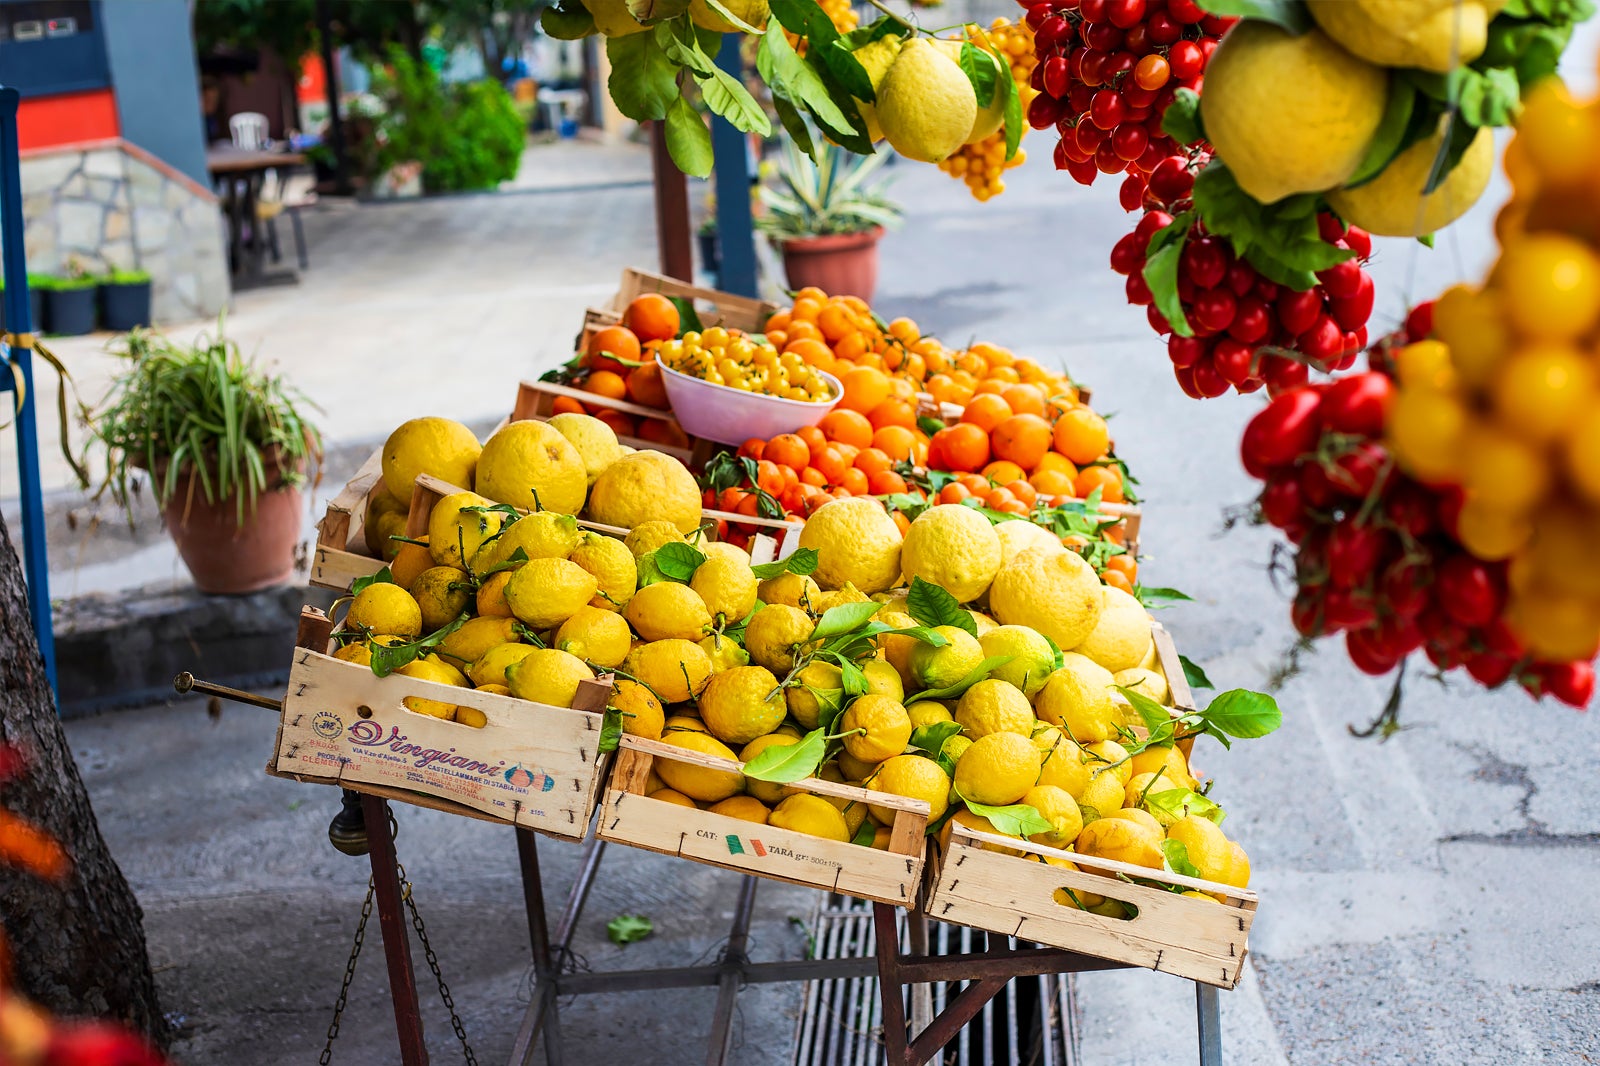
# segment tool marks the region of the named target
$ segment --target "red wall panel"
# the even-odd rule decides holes
[[[24,99],[20,103],[18,119],[19,145],[22,151],[114,138],[120,135],[115,98],[111,89],[102,89],[83,92]]]

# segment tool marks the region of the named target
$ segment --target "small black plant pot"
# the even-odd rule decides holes
[[[45,333],[43,291],[37,288],[30,288],[29,295],[31,328],[34,332]],[[0,332],[9,329],[5,308],[4,290],[0,288]]]
[[[52,289],[45,291],[45,305],[49,332],[60,335],[80,335],[94,331],[96,318],[96,287],[70,289]]]
[[[99,286],[101,309],[101,324],[104,329],[120,332],[151,325],[151,283],[147,280],[139,282],[103,284]]]
[[[714,274],[720,269],[720,242],[716,231],[698,233],[697,238],[702,268],[705,272]]]

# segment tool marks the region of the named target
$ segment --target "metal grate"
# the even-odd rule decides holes
[[[989,1002],[935,1062],[957,1066],[1078,1066],[1078,1019],[1070,974],[1017,978]],[[795,1066],[877,1066],[882,1062],[881,1011],[876,977],[807,982],[796,1042]],[[811,925],[812,957],[826,959],[871,956],[875,949],[872,905],[866,901],[829,895]],[[965,984],[908,985],[907,1017],[913,1019],[913,1036],[930,1013],[938,1014]],[[929,952],[936,955],[982,951],[987,946],[984,933],[965,927],[929,922]],[[903,911],[897,922],[902,950],[907,950],[907,934]],[[1007,938],[1009,947],[1020,942]]]

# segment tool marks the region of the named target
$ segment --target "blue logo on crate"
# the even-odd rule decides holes
[[[530,771],[523,768],[519,764],[508,769],[504,775],[506,781],[515,786],[523,788],[530,788],[539,792],[549,792],[555,787],[555,779],[541,770]]]
[[[320,711],[313,717],[312,724],[313,733],[326,740],[334,740],[343,733],[344,727],[341,719],[330,711]]]

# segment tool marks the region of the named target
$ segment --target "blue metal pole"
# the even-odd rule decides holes
[[[23,394],[15,410],[25,576],[28,588],[30,613],[51,689],[57,688],[42,485],[39,465],[36,399],[29,346],[19,345],[6,353],[15,366]],[[25,252],[17,118],[20,96],[16,88],[0,87],[0,239],[0,258],[4,272],[5,319],[8,332],[21,335],[32,333]]]
[[[713,113],[712,130],[718,237],[720,246],[719,289],[752,298],[757,295],[757,270],[752,213],[750,204],[751,182],[749,143],[747,136],[721,117]],[[735,78],[742,78],[741,33],[724,34],[716,59],[717,65]]]

